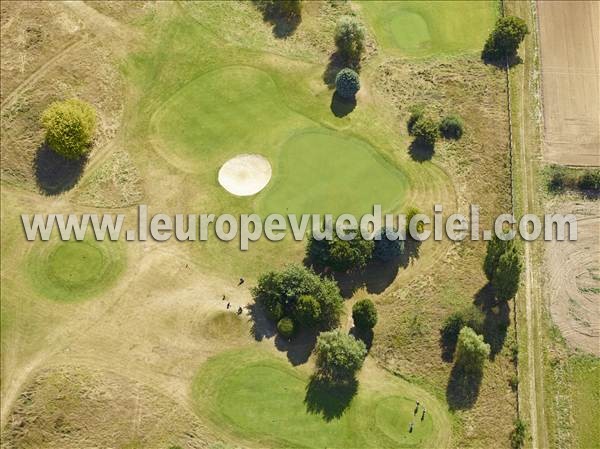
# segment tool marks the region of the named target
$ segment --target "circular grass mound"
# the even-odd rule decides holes
[[[333,391],[311,378],[305,370],[294,368],[285,361],[257,348],[248,347],[243,350],[230,351],[211,358],[202,367],[194,382],[193,395],[197,411],[216,427],[253,445],[264,447],[374,447],[406,447],[423,448],[447,446],[450,436],[450,424],[447,415],[436,400],[419,388],[374,367],[364,367],[358,384],[337,388]],[[427,412],[424,421],[420,420],[421,408],[417,417],[413,414],[416,400],[427,403]],[[414,422],[413,433],[409,432],[410,421]]]
[[[261,155],[253,154],[242,154],[227,161],[220,169],[218,175],[219,184],[226,190],[236,196],[249,196],[254,195],[262,190],[267,185],[271,178],[272,173],[271,166],[268,160]]]
[[[31,253],[28,260],[28,270],[33,288],[42,295],[50,299],[70,302],[89,298],[108,288],[116,279],[124,267],[124,254],[119,244],[115,242],[99,242],[84,240],[86,241],[64,241],[49,243],[41,243]]]

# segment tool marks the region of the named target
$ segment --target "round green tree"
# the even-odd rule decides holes
[[[451,139],[459,139],[462,137],[464,129],[464,125],[461,118],[455,115],[450,115],[443,118],[439,126],[440,133],[445,137]]]
[[[336,76],[335,83],[336,87],[336,91],[342,98],[349,99],[354,98],[356,94],[360,88],[360,84],[359,75],[353,70],[349,68],[345,68],[340,71]]]
[[[314,327],[319,324],[321,313],[321,308],[319,303],[312,295],[303,295],[298,298],[295,306],[294,315],[297,322],[307,327]]]
[[[367,353],[365,345],[362,341],[358,340],[352,336],[337,330],[329,332],[324,332],[319,335],[315,348],[316,360],[316,364],[318,369],[321,374],[334,380],[344,380],[353,378],[356,372],[361,368]]]
[[[53,151],[69,159],[78,159],[89,151],[94,135],[96,124],[96,113],[92,106],[87,103],[77,99],[70,99],[59,102],[53,102],[43,113],[41,117],[41,123],[46,132],[46,141]]]
[[[489,357],[490,351],[490,345],[484,342],[483,336],[479,335],[472,329],[468,327],[463,327],[459,333],[455,353],[455,363],[467,372],[477,373],[482,371],[485,360]]]
[[[291,318],[285,317],[279,320],[277,324],[277,329],[280,334],[285,338],[289,338],[293,335],[294,331],[294,323]]]
[[[450,315],[444,320],[440,333],[445,344],[453,346],[456,344],[460,332],[463,327],[468,327],[479,333],[483,331],[483,326],[485,317],[482,311],[473,305],[472,305],[461,310],[455,312]]]
[[[425,107],[421,104],[410,106],[409,110],[410,114],[407,123],[407,128],[409,135],[413,135],[413,128],[416,122],[423,116],[425,112]]]
[[[433,148],[437,139],[439,131],[438,130],[438,125],[435,120],[430,117],[423,115],[415,122],[411,129],[413,135],[417,143]]]
[[[348,61],[355,64],[359,63],[363,50],[364,52],[365,31],[364,27],[356,17],[352,16],[342,16],[336,24],[334,35],[335,44],[340,54]]]
[[[361,331],[365,331],[373,329],[377,322],[377,311],[375,305],[370,299],[366,298],[356,302],[352,309],[352,315],[355,326]]]
[[[483,53],[483,58],[498,61],[506,57],[510,58],[515,57],[520,44],[528,33],[528,28],[524,20],[518,17],[512,16],[506,16],[498,19],[484,46]]]

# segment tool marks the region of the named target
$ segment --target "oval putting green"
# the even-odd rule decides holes
[[[113,283],[124,267],[124,256],[123,251],[118,242],[98,242],[90,240],[78,241],[42,242],[28,256],[28,272],[33,288],[47,298],[60,301],[75,301],[88,298],[106,289]]]
[[[330,394],[309,384],[309,375],[304,371],[293,367],[281,359],[255,348],[247,348],[217,355],[206,362],[195,379],[193,387],[193,397],[199,414],[208,418],[217,428],[246,443],[252,442],[260,446],[284,447],[331,448],[369,447],[378,448],[394,447],[439,448],[447,446],[450,433],[448,417],[437,401],[415,386],[373,367],[363,371],[355,396],[343,390]],[[428,412],[423,421],[413,413],[416,398],[427,403]],[[409,432],[410,421],[414,422],[413,433]]]
[[[285,142],[279,157],[274,179],[261,198],[259,209],[263,215],[274,213],[286,214],[319,213],[337,214],[348,213],[359,215],[371,212],[374,204],[381,204],[384,211],[397,207],[403,197],[408,186],[408,182],[404,174],[389,163],[368,143],[360,139],[337,132],[320,128],[298,132]]]

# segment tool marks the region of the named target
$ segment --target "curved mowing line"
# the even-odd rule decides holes
[[[220,354],[210,359],[202,366],[193,383],[193,397],[198,413],[208,419],[218,432],[224,432],[228,438],[241,439],[237,442],[242,445],[254,442],[260,446],[289,447],[446,447],[450,432],[448,418],[438,402],[419,388],[398,379],[377,368],[371,368],[361,376],[357,392],[349,401],[347,407],[335,408],[340,396],[323,397],[323,392],[313,393],[316,403],[309,400],[309,372],[292,367],[285,362],[256,347],[247,347],[243,350],[235,350]],[[423,421],[413,415],[416,397],[427,402],[428,413]],[[329,415],[322,407],[335,409],[335,414]],[[413,433],[407,432],[411,421],[415,421]]]

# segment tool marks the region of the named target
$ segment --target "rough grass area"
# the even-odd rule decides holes
[[[438,1],[434,2],[414,1],[367,1],[356,3],[370,22],[379,45],[385,50],[405,56],[423,56],[453,54],[480,51],[482,44],[493,26],[498,10],[498,3],[494,1],[480,1],[476,2],[460,1]]]
[[[216,428],[223,432],[230,432],[245,441],[250,441],[263,447],[405,447],[441,447],[447,443],[449,424],[447,415],[438,402],[418,388],[388,374],[366,368],[357,385],[338,386],[332,389],[309,377],[306,370],[292,368],[288,363],[259,349],[248,347],[242,350],[225,353],[208,360],[202,367],[194,383],[194,399],[198,413],[208,417]],[[414,410],[417,399],[428,409],[425,418],[421,421],[422,407],[415,418]],[[409,433],[410,421],[414,421],[414,431]]]

